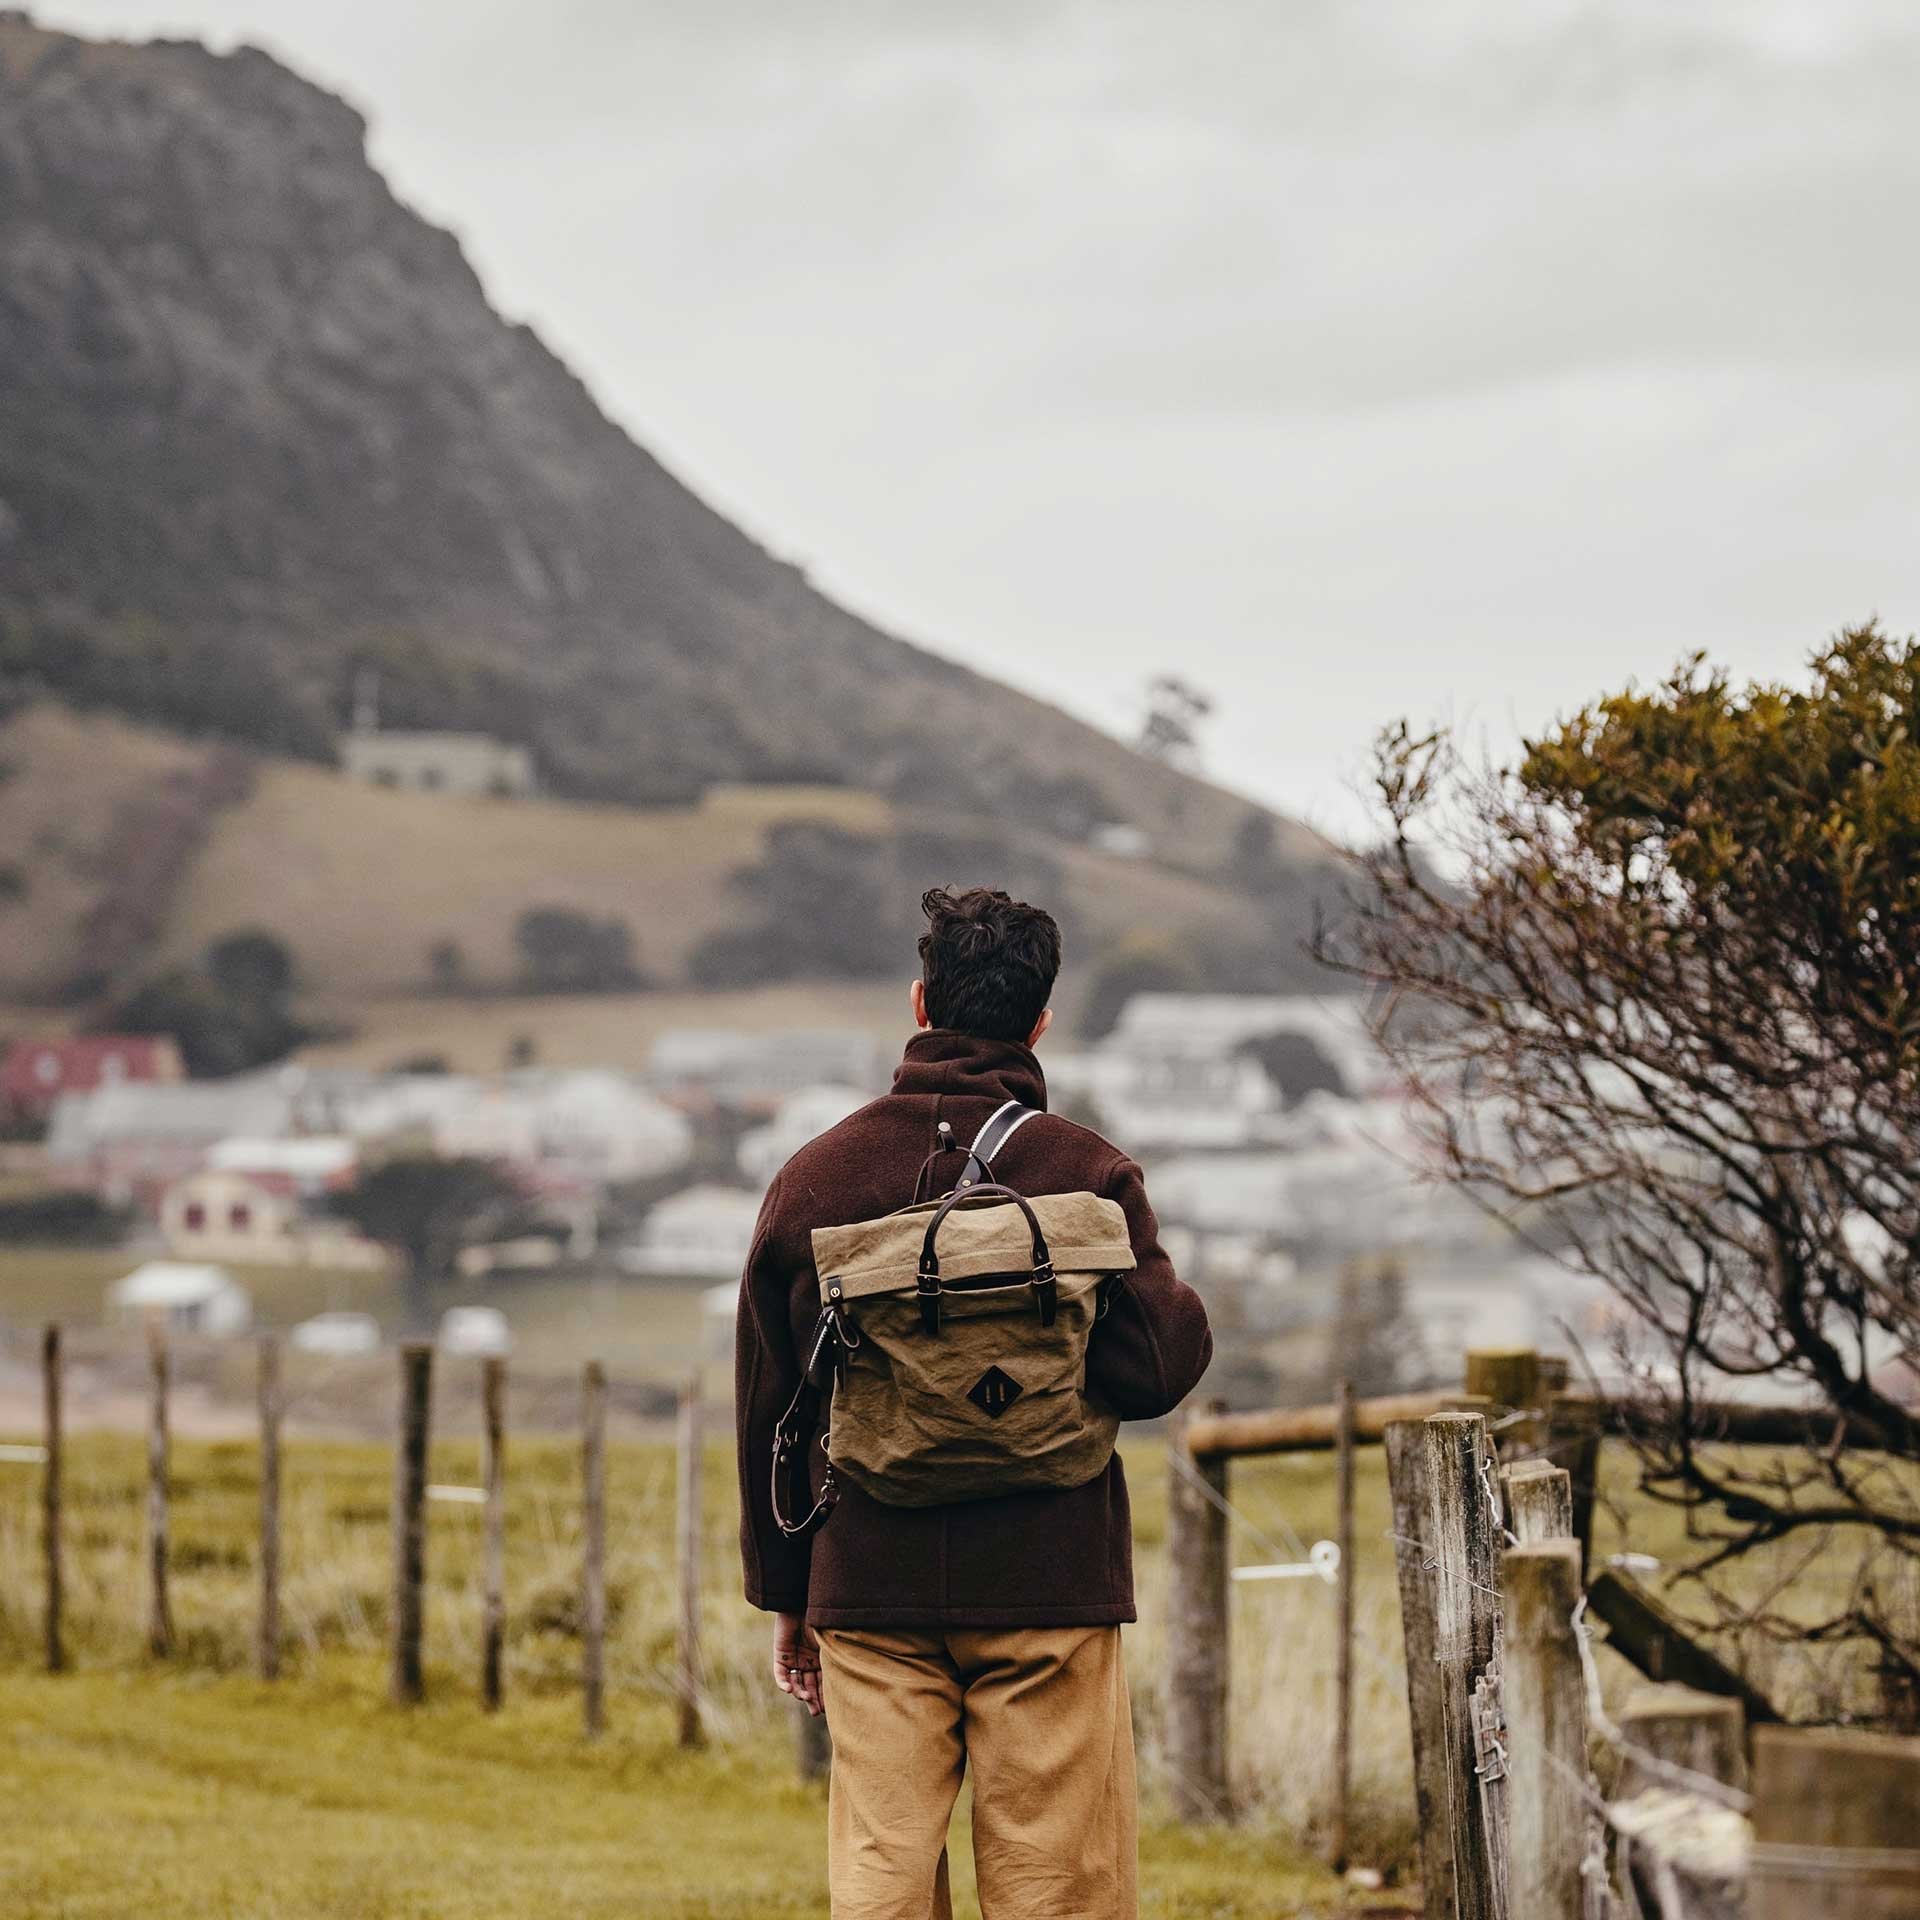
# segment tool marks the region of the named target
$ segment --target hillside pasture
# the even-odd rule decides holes
[[[249,792],[207,817],[207,837],[155,903],[160,932],[150,952],[131,956],[128,977],[196,959],[212,940],[246,927],[268,930],[293,952],[305,1007],[348,1036],[316,1050],[316,1058],[375,1061],[439,1051],[463,1066],[497,1067],[512,1039],[528,1035],[551,1063],[637,1064],[653,1035],[672,1026],[858,1025],[898,1033],[899,985],[821,980],[725,994],[691,989],[688,957],[707,935],[748,925],[753,909],[733,879],[762,858],[771,828],[804,820],[884,840],[904,824],[893,805],[875,793],[821,786],[713,787],[698,805],[644,808],[402,792],[353,781],[324,766],[262,757],[254,763]],[[128,867],[145,796],[206,763],[206,742],[41,702],[0,722],[0,940],[0,1015],[10,1031],[59,1030],[71,1016],[53,997],[83,969],[88,916],[134,884]],[[1059,866],[1064,906],[1080,932],[1058,1002],[1063,1021],[1075,1021],[1089,961],[1141,933],[1244,955],[1274,943],[1254,896],[1209,873],[1193,841],[1168,842],[1162,858],[1126,859],[1067,840],[1032,835],[1032,852]],[[515,926],[524,911],[549,905],[626,923],[642,972],[664,992],[522,999]],[[935,871],[907,877],[911,887],[994,879],[992,873]],[[1319,843],[1289,829],[1279,837],[1289,860],[1311,860]],[[434,948],[458,951],[458,979],[435,978]],[[939,825],[965,842],[969,822],[942,814]],[[899,956],[902,981],[915,964],[910,945]]]
[[[155,784],[194,771],[204,758],[204,749],[182,738],[99,716],[39,704],[0,722],[0,862],[6,877],[0,888],[0,994],[38,1000],[59,992],[80,965],[82,929],[114,883],[114,844]]]

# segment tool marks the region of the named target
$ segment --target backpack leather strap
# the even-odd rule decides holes
[[[1038,1110],[1010,1099],[994,1112],[982,1126],[971,1145],[958,1189],[965,1190],[993,1181],[993,1161],[1019,1127],[1037,1115]]]
[[[836,1474],[830,1462],[819,1494],[797,1521],[787,1515],[809,1499],[811,1482],[807,1462],[811,1443],[825,1399],[822,1389],[826,1377],[843,1363],[845,1343],[837,1312],[823,1312],[815,1342],[793,1397],[774,1434],[770,1496],[772,1516],[782,1535],[803,1539],[823,1526],[840,1499]],[[824,1452],[826,1434],[819,1435]]]
[[[946,1197],[931,1217],[924,1236],[916,1283],[924,1330],[930,1335],[940,1334],[942,1292],[937,1253],[937,1237],[941,1224],[956,1207],[982,1199],[1013,1202],[1023,1214],[1032,1238],[1031,1284],[1036,1310],[1043,1326],[1054,1324],[1057,1298],[1056,1276],[1043,1231],[1029,1201],[1011,1188],[990,1182],[969,1191],[958,1189]]]

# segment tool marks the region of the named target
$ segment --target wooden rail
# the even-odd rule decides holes
[[[1334,1451],[1339,1443],[1341,1412],[1337,1402],[1303,1408],[1236,1413],[1208,1413],[1191,1420],[1185,1430],[1185,1447],[1193,1459],[1228,1458],[1297,1451]],[[1353,1435],[1354,1444],[1382,1445],[1386,1426],[1396,1421],[1419,1420],[1437,1412],[1471,1408],[1473,1402],[1458,1392],[1427,1392],[1355,1401]]]
[[[1305,1407],[1203,1415],[1186,1429],[1186,1448],[1194,1458],[1251,1456],[1298,1451],[1331,1451],[1337,1446],[1340,1414],[1337,1402]],[[1696,1427],[1701,1439],[1729,1444],[1771,1446],[1832,1444],[1843,1423],[1833,1411],[1767,1403],[1711,1402],[1695,1404]],[[1657,1398],[1567,1393],[1552,1395],[1549,1416],[1597,1426],[1600,1431],[1626,1437],[1657,1432],[1673,1415]],[[1454,1391],[1432,1391],[1364,1400],[1355,1403],[1355,1443],[1381,1445],[1387,1425],[1447,1411],[1500,1411],[1501,1407],[1484,1395]],[[1884,1446],[1885,1436],[1871,1423],[1851,1415],[1844,1422],[1844,1444],[1870,1451]]]

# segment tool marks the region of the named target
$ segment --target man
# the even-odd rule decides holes
[[[767,1192],[745,1273],[738,1322],[736,1394],[746,1597],[775,1615],[775,1683],[833,1724],[828,1866],[835,1920],[948,1920],[946,1833],[965,1767],[973,1766],[976,1873],[985,1920],[1132,1920],[1135,1913],[1135,1761],[1119,1626],[1134,1619],[1129,1499],[1119,1456],[1085,1485],[929,1507],[884,1506],[848,1483],[822,1529],[800,1540],[783,1533],[772,1515],[771,1444],[815,1337],[819,1307],[811,1230],[872,1219],[958,1184],[975,1133],[1008,1100],[1044,1111],[1047,1090],[1034,1050],[1051,1025],[1049,999],[1060,965],[1060,932],[1050,915],[996,891],[930,892],[911,1005],[917,1026],[889,1092],[795,1154]],[[1138,1165],[1093,1131],[1040,1111],[993,1158],[993,1178],[1029,1197],[1088,1190],[1120,1204],[1137,1266],[1119,1281],[1088,1348],[1088,1393],[1124,1420],[1168,1414],[1197,1383],[1212,1353],[1205,1311],[1163,1254]],[[825,1464],[810,1444],[817,1490]]]

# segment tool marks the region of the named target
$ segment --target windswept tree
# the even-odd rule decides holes
[[[367,1237],[389,1249],[401,1267],[406,1316],[412,1331],[429,1329],[437,1296],[465,1248],[499,1236],[523,1220],[525,1209],[521,1191],[491,1162],[476,1158],[444,1158],[425,1152],[405,1152],[365,1167],[354,1186],[336,1199],[335,1208]]]
[[[1683,1508],[1695,1548],[1686,1567],[1730,1630],[1841,1650],[1835,1672],[1878,1674],[1871,1697],[1831,1695],[1828,1707],[1910,1724],[1920,1695],[1920,878],[1920,650],[1868,628],[1847,632],[1815,658],[1808,687],[1738,686],[1696,657],[1658,688],[1605,698],[1528,746],[1513,769],[1471,768],[1445,736],[1384,735],[1376,769],[1386,834],[1359,864],[1352,915],[1321,938],[1322,954],[1377,985],[1380,1036],[1421,1098],[1450,1175],[1624,1303],[1620,1359],[1640,1385],[1631,1430],[1645,1494]],[[1802,1443],[1756,1451],[1718,1442],[1715,1404],[1758,1391],[1799,1403]]]
[[[1140,752],[1173,766],[1188,768],[1198,765],[1201,728],[1214,709],[1212,696],[1176,675],[1161,675],[1150,681],[1146,694],[1146,709],[1138,742]]]

